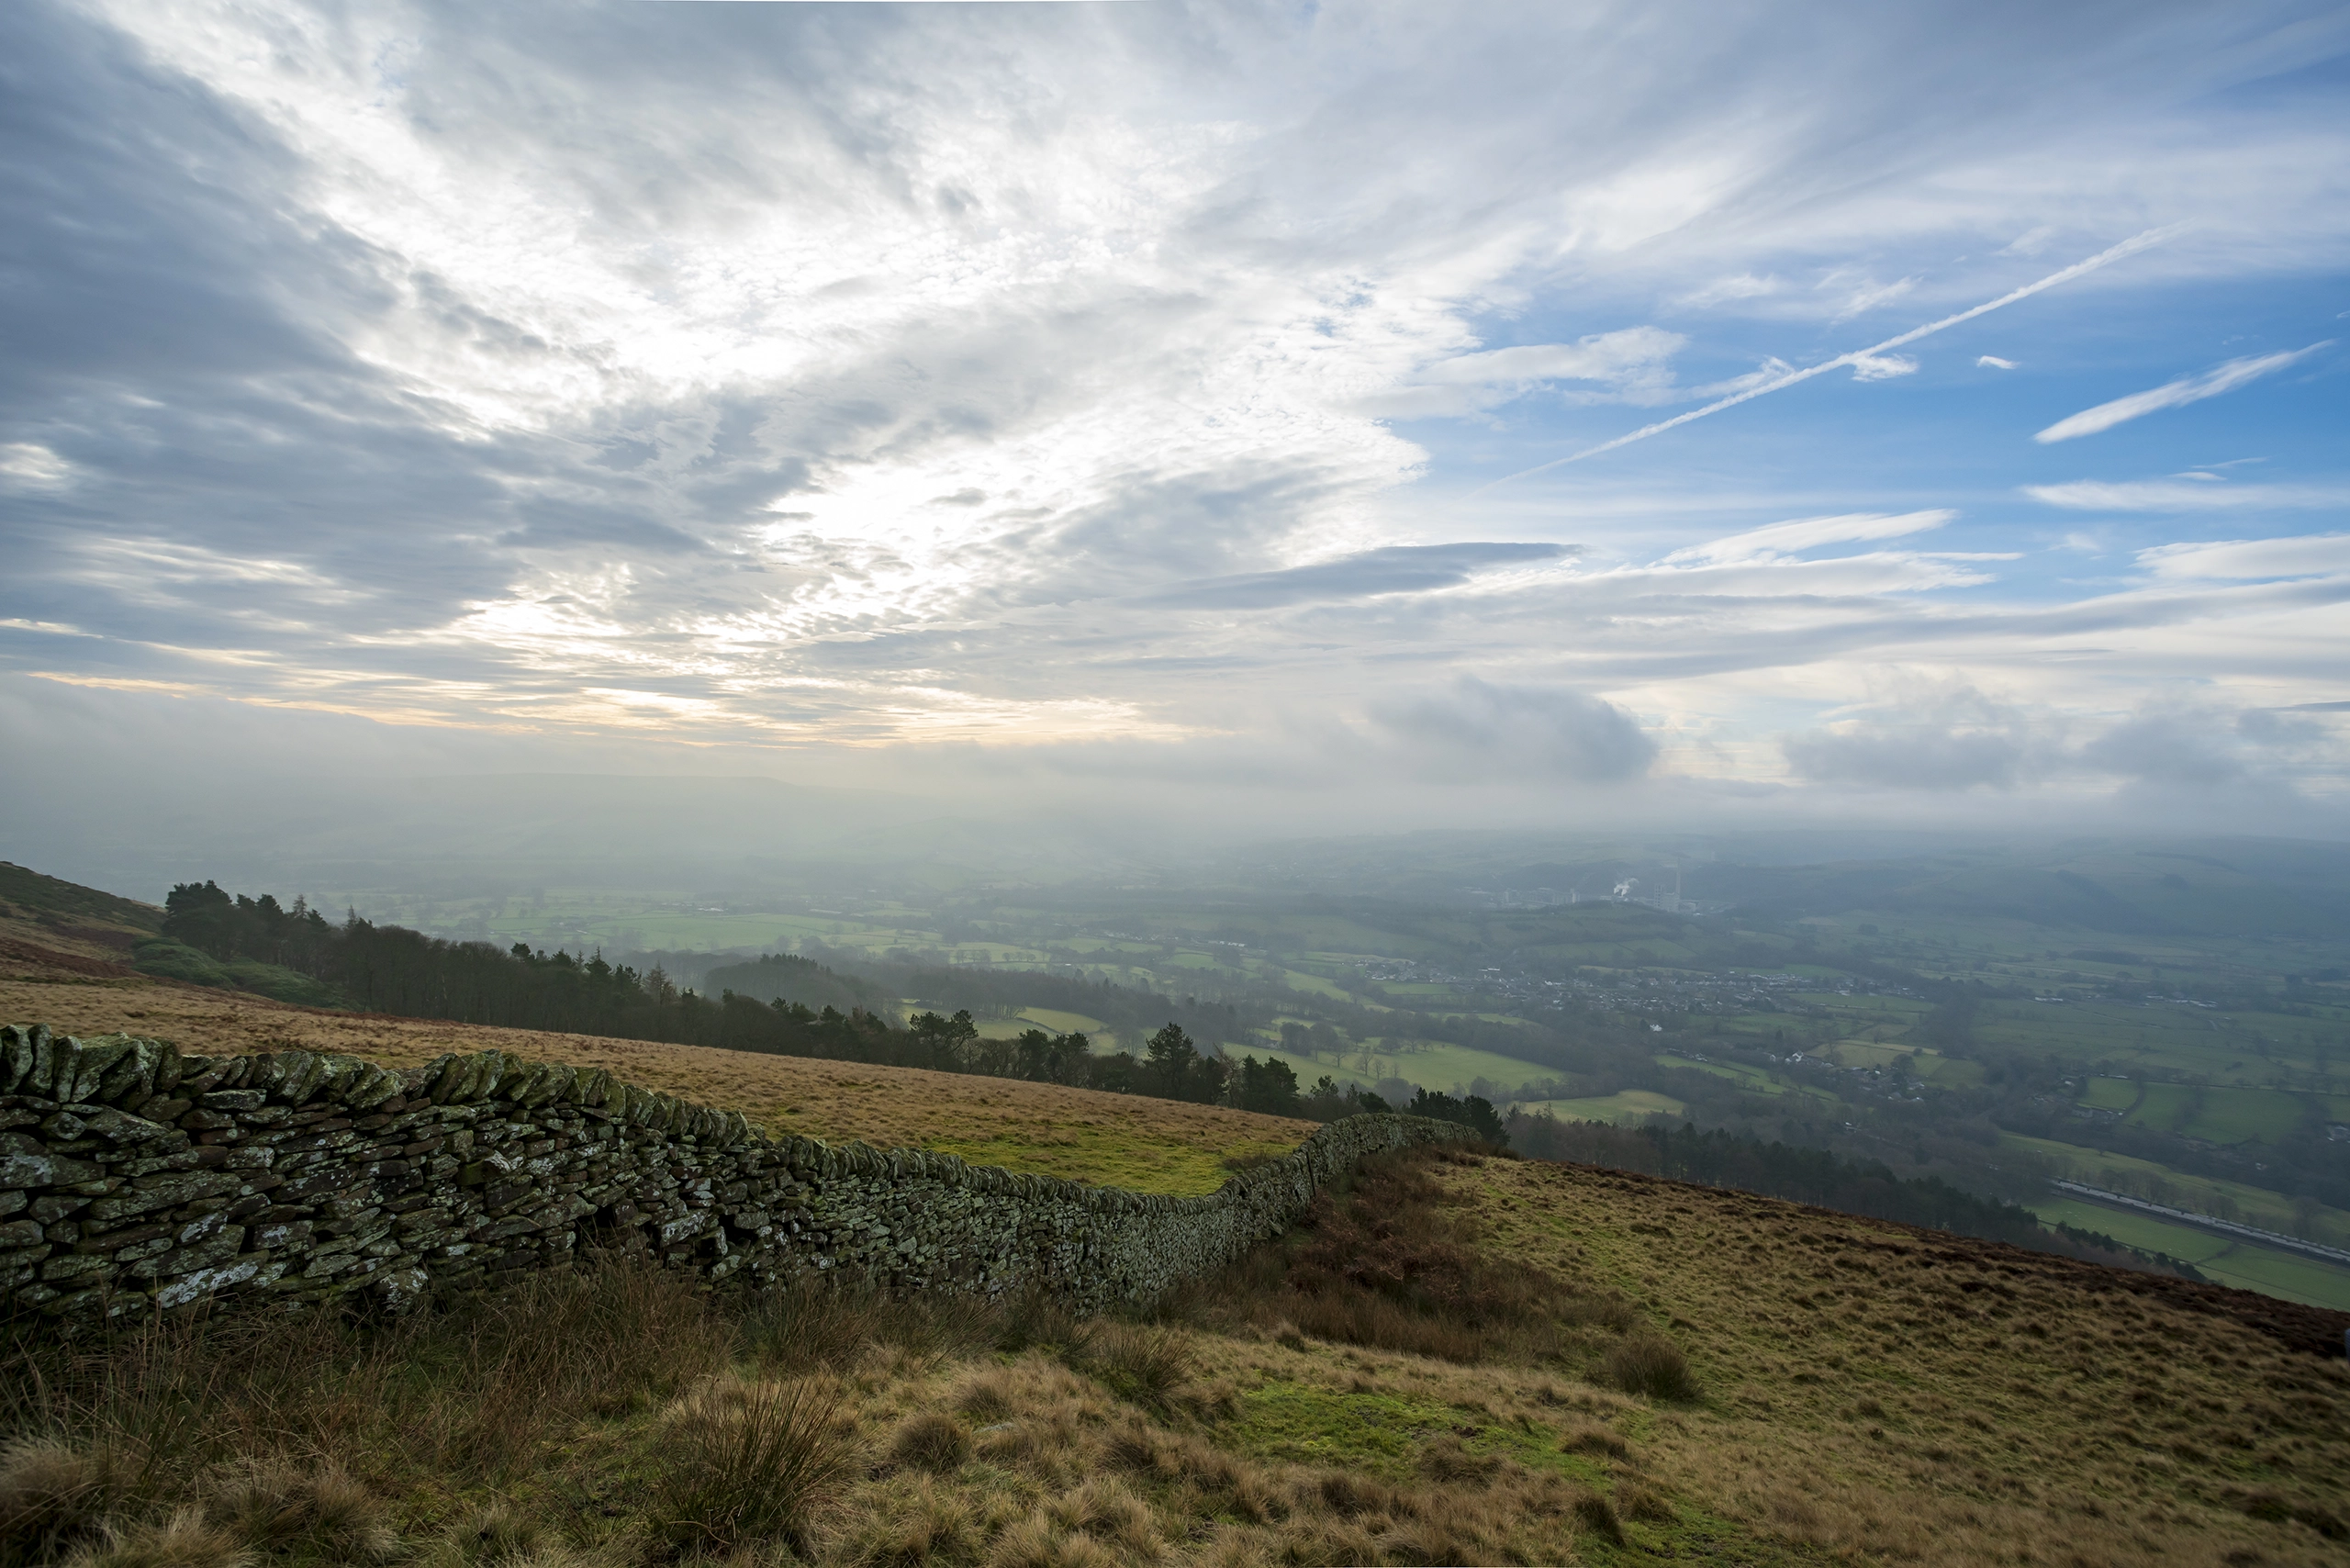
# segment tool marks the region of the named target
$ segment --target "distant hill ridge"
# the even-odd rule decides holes
[[[162,927],[164,910],[56,878],[11,862],[0,861],[0,938],[13,937],[87,958],[126,958],[137,941],[155,936]]]

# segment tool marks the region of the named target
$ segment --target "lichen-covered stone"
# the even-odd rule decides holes
[[[394,1310],[442,1292],[484,1290],[535,1269],[572,1268],[586,1250],[623,1251],[709,1278],[767,1282],[808,1271],[868,1277],[897,1289],[997,1293],[1041,1286],[1081,1311],[1145,1301],[1222,1264],[1298,1217],[1322,1184],[1368,1153],[1460,1135],[1459,1129],[1406,1116],[1360,1116],[1322,1128],[1294,1153],[1200,1198],[1144,1194],[968,1165],[955,1156],[764,1135],[737,1112],[715,1112],[588,1071],[485,1051],[396,1071],[351,1057],[294,1051],[221,1058],[180,1055],[169,1043],[121,1036],[80,1042],[39,1026],[0,1028],[0,1310],[34,1309],[64,1326],[206,1304],[302,1305],[355,1294]]]

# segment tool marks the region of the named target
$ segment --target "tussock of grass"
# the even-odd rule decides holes
[[[1563,1451],[1622,1460],[1629,1457],[1629,1447],[1622,1438],[1603,1427],[1584,1426],[1569,1432],[1560,1446]]]
[[[50,1560],[65,1549],[98,1535],[111,1499],[104,1455],[49,1435],[24,1435],[11,1440],[0,1452],[0,1561],[12,1564]]]
[[[893,1568],[929,1563],[968,1563],[976,1559],[988,1533],[986,1517],[961,1490],[944,1485],[926,1473],[891,1480],[878,1490],[847,1528],[842,1557],[856,1568]]]
[[[1069,1348],[1069,1361],[1076,1369],[1101,1381],[1122,1398],[1162,1409],[1196,1372],[1197,1362],[1186,1335],[1170,1326],[1102,1322],[1087,1325]]]
[[[800,1380],[787,1383],[722,1379],[696,1390],[669,1411],[663,1436],[671,1448],[659,1500],[661,1534],[685,1550],[724,1555],[776,1542],[798,1549],[819,1514],[834,1501],[859,1457],[842,1422],[844,1388],[832,1379]]]
[[[936,1412],[926,1412],[912,1417],[899,1428],[890,1449],[892,1460],[904,1466],[941,1474],[951,1474],[969,1459],[973,1450],[969,1432],[950,1416]]]
[[[1625,1534],[1622,1522],[1611,1500],[1595,1492],[1579,1496],[1574,1503],[1574,1514],[1594,1533],[1617,1546],[1625,1544]]]
[[[1634,1483],[1618,1490],[1617,1502],[1623,1518],[1654,1523],[1672,1523],[1677,1515],[1669,1499],[1646,1484]]]
[[[1696,1397],[1697,1386],[1685,1356],[1671,1339],[1657,1332],[1644,1330],[1628,1335],[1607,1351],[1600,1366],[1604,1380],[1623,1392],[1663,1400],[1686,1401]]]
[[[98,1541],[82,1546],[64,1560],[66,1568],[248,1568],[256,1556],[232,1531],[207,1523],[200,1508],[180,1508],[160,1523],[142,1523],[121,1527],[108,1524]]]
[[[1481,1486],[1490,1483],[1504,1462],[1497,1455],[1470,1450],[1456,1435],[1448,1435],[1433,1440],[1418,1455],[1418,1470],[1433,1481],[1453,1485]]]
[[[385,1503],[365,1485],[332,1462],[308,1472],[282,1462],[259,1466],[224,1489],[210,1508],[213,1516],[236,1539],[273,1552],[296,1551],[345,1562],[380,1562],[396,1554],[397,1540]]]

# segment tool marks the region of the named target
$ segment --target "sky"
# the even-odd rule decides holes
[[[8,562],[0,610],[0,852],[25,860],[95,799],[77,776],[153,788],[487,771],[740,775],[1057,810],[1122,801],[1243,830],[1620,821],[2132,822],[2228,832],[2350,833],[2350,8],[2319,4],[1576,4],[309,5],[248,0],[25,0],[0,9],[0,538]]]

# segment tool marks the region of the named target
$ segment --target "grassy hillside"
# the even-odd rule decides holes
[[[2096,1567],[2340,1562],[2348,1539],[2337,1479],[2350,1470],[2350,1383],[2342,1362],[2298,1348],[2341,1326],[2244,1296],[1638,1177],[1441,1152],[1373,1164],[1303,1228],[1142,1322],[1071,1322],[1041,1304],[902,1303],[847,1291],[707,1296],[627,1269],[540,1280],[484,1305],[374,1326],[334,1321],[127,1329],[109,1344],[17,1346],[0,1415],[24,1441],[0,1457],[8,1563],[51,1560],[112,1529],[119,1544],[83,1562],[220,1568],[238,1561],[644,1565],[682,1561],[990,1568],[1450,1562],[2044,1563]]]
[[[56,879],[0,860],[0,940],[28,942],[84,958],[125,959],[135,943],[158,934],[164,914],[162,909]]]
[[[951,1152],[976,1163],[1171,1193],[1213,1192],[1238,1160],[1291,1150],[1313,1130],[1313,1124],[1237,1110],[1005,1080],[671,1045],[309,1010],[124,973],[100,978],[0,956],[0,1020],[48,1023],[61,1032],[83,1035],[124,1031],[171,1039],[185,1049],[218,1053],[285,1046],[352,1053],[393,1066],[418,1065],[443,1053],[497,1048],[531,1058],[607,1069],[629,1081],[743,1114],[771,1131]]]

